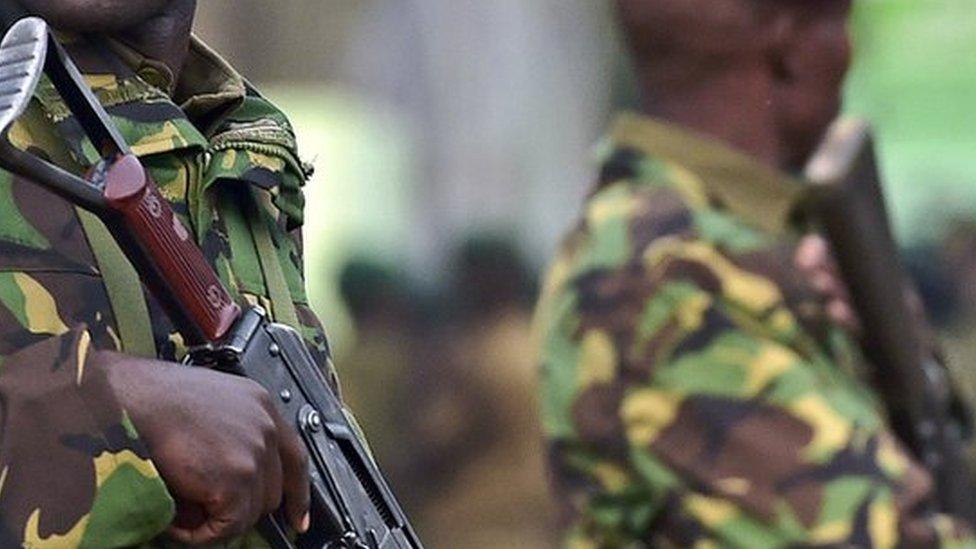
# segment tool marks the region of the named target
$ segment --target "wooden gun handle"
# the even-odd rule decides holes
[[[119,225],[114,232],[120,239],[135,267],[149,284],[159,286],[154,293],[160,299],[190,345],[219,341],[227,334],[241,314],[240,307],[234,302],[197,245],[191,233],[175,214],[137,157],[129,154],[120,157],[109,166],[104,176],[104,194],[109,210],[114,214],[112,222]]]

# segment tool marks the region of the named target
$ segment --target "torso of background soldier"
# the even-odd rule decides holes
[[[535,321],[541,338],[543,421],[565,526],[575,543],[608,543],[607,538],[587,538],[592,525],[621,522],[611,535],[649,536],[644,520],[683,545],[699,538],[694,522],[669,511],[682,508],[682,486],[725,482],[723,475],[734,477],[727,488],[742,497],[760,517],[782,504],[776,483],[794,473],[792,455],[774,456],[777,447],[797,452],[805,443],[829,456],[843,446],[831,446],[849,425],[877,431],[883,416],[876,396],[861,380],[863,363],[849,337],[826,317],[822,300],[793,267],[793,255],[801,234],[797,216],[805,196],[802,183],[721,144],[653,120],[631,116],[618,121],[600,152],[602,168],[598,185],[586,202],[579,226],[569,234],[545,284]],[[794,417],[789,399],[767,417],[756,419],[763,394],[794,372],[843,406],[845,416],[832,414],[820,395],[797,403]],[[723,469],[726,446],[738,443],[770,450],[767,463],[730,463],[734,474]],[[810,502],[793,503],[805,522],[815,522],[818,511]],[[736,431],[749,421],[766,422],[755,437]],[[694,427],[696,409],[713,424]],[[637,469],[658,482],[631,480]],[[807,405],[818,412],[804,415]]]

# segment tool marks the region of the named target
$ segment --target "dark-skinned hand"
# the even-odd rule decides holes
[[[837,266],[831,254],[829,245],[823,237],[818,235],[808,235],[802,239],[795,252],[794,264],[807,279],[811,286],[825,301],[826,312],[829,319],[852,334],[858,335],[861,329],[860,321],[852,305],[848,291]]]
[[[285,423],[273,407],[271,397],[262,387],[250,380],[205,369],[135,358],[113,352],[100,352],[95,363],[105,368],[112,388],[148,447],[152,458],[177,503],[177,517],[168,533],[178,541],[194,545],[217,542],[243,533],[256,524],[261,517],[278,509],[283,501],[285,515],[296,530],[303,532],[308,529],[309,486],[308,457],[297,433]]]
[[[849,292],[825,238],[819,235],[808,235],[802,239],[795,252],[794,264],[826,303],[826,311],[829,319],[858,338],[862,334],[863,326],[850,298]],[[924,306],[917,292],[906,280],[905,291],[905,299],[910,313],[923,333],[928,331],[928,323]]]

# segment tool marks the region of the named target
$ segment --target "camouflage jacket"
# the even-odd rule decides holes
[[[795,213],[804,193],[801,184],[717,143],[633,115],[619,120],[603,152],[604,163],[598,187],[588,201],[579,227],[570,234],[548,278],[537,316],[543,373],[544,424],[569,547],[711,546],[766,547],[799,546],[933,546],[941,542],[972,546],[966,527],[949,517],[923,511],[932,491],[932,481],[893,437],[875,394],[859,380],[860,359],[845,335],[828,321],[818,297],[793,268],[792,258],[799,238]]]
[[[105,282],[117,273],[102,271],[76,209],[31,182],[0,171],[0,419],[0,547],[128,546],[146,543],[166,529],[174,513],[173,502],[140,440],[105,382],[91,366],[94,349],[122,350],[119,303],[111,303]],[[240,301],[271,306],[247,216],[269,228],[305,336],[323,367],[330,368],[324,334],[308,306],[304,288],[299,230],[302,224],[304,169],[297,156],[294,134],[288,120],[225,62],[197,40],[177,86],[166,67],[113,43],[94,44],[76,37],[67,45],[94,90],[178,213],[194,231],[206,255]],[[42,82],[29,109],[9,134],[13,142],[80,174],[90,166],[97,156],[50,82]],[[156,357],[177,361],[186,351],[171,322],[147,293],[148,307]]]

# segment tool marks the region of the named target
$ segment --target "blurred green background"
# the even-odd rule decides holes
[[[199,32],[293,116],[304,158],[315,163],[317,173],[307,187],[307,260],[310,295],[329,332],[349,399],[429,547],[537,547],[551,545],[552,514],[545,491],[541,446],[537,442],[529,321],[535,278],[574,219],[592,178],[591,149],[615,111],[626,108],[632,95],[626,60],[616,38],[608,2],[573,0],[291,0],[270,5],[264,0],[209,0],[200,4]],[[875,125],[895,227],[913,270],[958,365],[976,361],[976,228],[976,5],[973,0],[859,0],[852,19],[857,59],[849,80],[847,110],[868,117]],[[973,389],[972,374],[963,368],[962,383]]]
[[[856,35],[857,55],[855,69],[849,80],[849,110],[870,118],[877,128],[894,220],[905,244],[930,242],[942,236],[953,218],[973,219],[976,211],[976,5],[970,0],[862,0],[857,6],[853,22]]]

